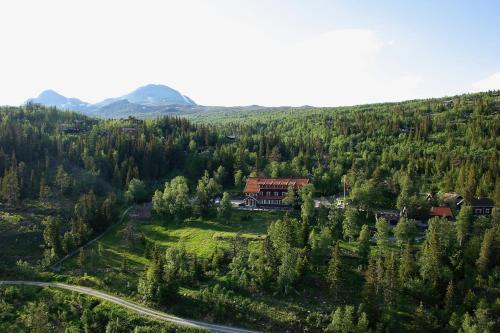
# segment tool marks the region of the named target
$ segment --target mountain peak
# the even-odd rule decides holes
[[[63,103],[68,99],[62,95],[51,89],[47,89],[40,93],[36,99],[40,101],[39,102],[43,104],[43,102],[56,103],[56,104],[61,103]]]
[[[159,109],[167,109],[171,107],[187,107],[196,106],[196,104],[192,99],[165,85],[159,84],[148,84],[138,88],[126,95],[115,98],[109,98],[95,104],[90,104],[75,98],[68,98],[51,89],[45,90],[36,98],[31,98],[26,102],[36,103],[48,106],[53,106],[60,109],[84,112],[93,114],[106,113],[106,109],[112,109],[116,111],[125,110],[139,110],[143,112],[157,111]]]
[[[51,89],[47,89],[40,93],[37,98],[31,98],[27,100],[27,103],[34,103],[41,104],[47,106],[51,106],[56,107],[60,109],[67,110],[80,111],[84,111],[89,108],[89,104],[78,99],[74,98],[68,98],[62,95]]]
[[[176,90],[169,87],[165,85],[159,84],[147,84],[149,85],[142,86],[138,88],[132,92],[118,99],[126,99],[133,103],[149,105],[170,105],[174,104],[183,105],[196,105],[192,100],[185,97]]]

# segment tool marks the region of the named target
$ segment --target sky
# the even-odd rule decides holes
[[[123,95],[140,86],[151,83],[168,85],[203,105],[247,105],[256,104],[268,106],[293,105],[336,106],[442,96],[500,88],[500,1],[422,0],[418,1],[252,0],[177,0],[104,1],[90,0],[17,0],[0,2],[0,105],[17,105],[47,89],[52,89],[68,97],[76,97],[91,103]]]

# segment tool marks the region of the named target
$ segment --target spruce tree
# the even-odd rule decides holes
[[[364,224],[362,228],[358,239],[358,253],[361,259],[364,266],[368,263],[368,257],[370,253],[370,233],[368,225]]]
[[[457,215],[456,224],[456,232],[458,241],[460,246],[463,246],[470,234],[472,226],[473,217],[472,206],[464,205],[460,210],[459,214]]]
[[[332,250],[331,258],[328,264],[327,275],[327,281],[331,292],[337,297],[339,289],[341,291],[343,280],[343,266],[341,254],[340,249],[339,243],[337,241]]]
[[[389,234],[390,230],[389,223],[383,218],[379,218],[376,222],[376,230],[375,237],[378,248],[378,250],[382,252],[388,247],[389,241]]]
[[[481,246],[479,257],[476,262],[477,268],[480,274],[486,276],[493,262],[498,259],[498,245],[495,239],[495,232],[496,232],[495,228],[489,228],[484,234],[483,240]],[[497,247],[497,249],[494,248]]]
[[[408,283],[411,278],[414,274],[416,269],[416,265],[415,260],[412,253],[412,247],[410,243],[407,243],[402,253],[399,268],[399,278],[401,283],[404,284]]]

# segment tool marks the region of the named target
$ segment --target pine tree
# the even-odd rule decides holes
[[[410,243],[407,243],[402,254],[399,267],[399,279],[402,284],[408,283],[410,279],[414,274],[416,269],[416,265],[415,260],[412,253],[412,247]]]
[[[61,257],[63,252],[62,247],[60,235],[60,222],[55,218],[50,216],[43,219],[43,223],[45,227],[43,234],[46,245],[51,250],[52,256],[51,260],[56,259]]]
[[[313,195],[314,189],[312,185],[305,185],[307,186],[303,186],[300,190],[300,195],[302,203],[301,206],[301,217],[305,224],[311,224],[314,213],[314,203],[312,195]]]
[[[489,228],[484,234],[483,240],[481,246],[479,257],[476,262],[477,268],[482,275],[486,276],[492,263],[497,261],[494,260],[498,259],[498,253],[495,253],[495,249],[498,252],[495,248],[496,246],[498,249],[498,245],[495,244],[495,232],[496,232],[495,228]]]
[[[376,241],[379,251],[383,251],[387,248],[389,241],[389,231],[390,233],[389,223],[383,218],[379,218],[376,222],[376,230],[375,237]]]
[[[349,206],[348,206],[345,211],[345,217],[343,222],[343,226],[342,226],[344,238],[346,238],[350,241],[355,238],[358,234],[359,230],[359,221],[358,210]]]
[[[1,197],[8,205],[13,206],[18,204],[20,196],[20,188],[17,167],[18,166],[13,164],[9,171],[5,173],[4,177],[1,180]]]
[[[398,273],[397,264],[395,257],[395,253],[393,251],[389,251],[391,252],[386,254],[384,262],[384,272],[383,281],[385,302],[388,304],[392,304],[395,302],[399,287]]]
[[[71,179],[67,172],[64,169],[63,165],[60,165],[57,170],[56,177],[55,181],[58,188],[60,194],[62,195],[66,193],[68,193],[67,192],[71,186]]]
[[[87,262],[87,258],[85,249],[83,247],[79,252],[78,263],[81,270],[84,270]]]
[[[368,257],[370,253],[370,233],[368,225],[364,224],[361,230],[358,240],[358,253],[361,259],[364,266],[368,263]]]
[[[50,187],[46,184],[45,177],[42,176],[41,179],[39,189],[39,199],[44,202],[48,202],[51,196]]]
[[[338,291],[341,290],[343,282],[343,266],[341,254],[340,249],[339,242],[337,242],[333,248],[330,260],[328,264],[327,275],[327,281],[331,292],[337,297]]]
[[[455,302],[455,289],[454,285],[453,280],[450,280],[450,281],[447,288],[444,300],[445,311],[450,312],[453,310]]]
[[[457,216],[456,223],[456,227],[457,239],[460,246],[463,246],[470,234],[473,218],[472,206],[464,205],[460,210],[459,214]]]

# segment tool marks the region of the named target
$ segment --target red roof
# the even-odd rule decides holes
[[[297,188],[305,185],[310,183],[310,180],[306,178],[252,178],[247,179],[246,185],[243,193],[258,193],[261,189],[280,189],[278,188],[286,189],[290,186]]]
[[[429,211],[430,216],[445,217],[445,218],[452,217],[452,212],[450,208],[448,207],[431,207],[430,212]]]

